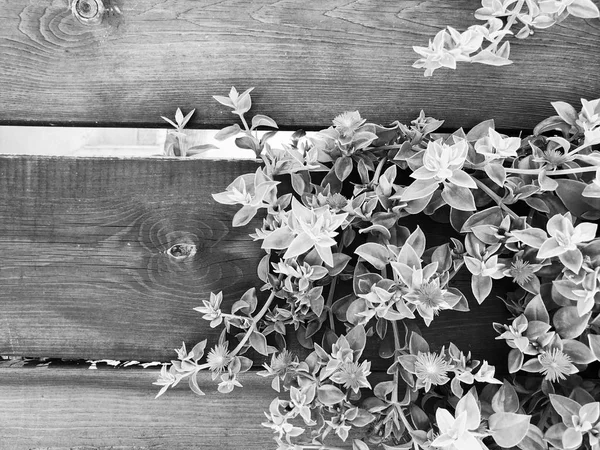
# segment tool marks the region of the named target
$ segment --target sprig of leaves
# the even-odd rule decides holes
[[[416,68],[425,68],[425,77],[431,76],[435,70],[444,67],[456,70],[456,62],[467,62],[498,66],[512,64],[510,58],[510,41],[501,42],[508,36],[513,35],[518,39],[524,39],[533,34],[535,29],[545,29],[561,22],[571,15],[585,19],[600,18],[600,11],[592,0],[482,0],[482,7],[475,11],[475,18],[486,21],[484,25],[472,25],[462,33],[449,26],[436,34],[427,47],[414,46],[413,50],[421,56],[412,66]],[[521,28],[515,33],[511,30],[517,23]]]
[[[232,87],[228,96],[213,96],[213,98],[223,105],[232,109],[232,113],[238,115],[245,129],[242,129],[237,123],[220,130],[215,137],[218,140],[224,140],[244,133],[244,135],[235,139],[235,143],[239,148],[252,150],[259,157],[266,145],[268,140],[276,134],[276,131],[270,131],[264,134],[262,138],[258,137],[257,128],[265,126],[271,128],[278,128],[276,122],[268,116],[260,114],[253,116],[250,127],[248,124],[245,115],[251,108],[252,103],[250,94],[254,88],[248,89],[241,94],[239,94],[235,87]]]
[[[201,144],[190,146],[187,141],[188,137],[184,130],[186,126],[195,112],[195,109],[184,116],[180,108],[176,110],[174,121],[166,117],[162,116],[163,119],[176,129],[173,131],[169,131],[165,140],[163,151],[163,156],[176,157],[187,157],[200,155],[212,149],[217,149],[219,148],[211,144]]]

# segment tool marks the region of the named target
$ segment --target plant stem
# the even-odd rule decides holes
[[[241,320],[250,321],[253,320],[249,317],[241,316],[233,314],[223,313],[221,313],[221,316],[225,318],[235,319],[236,320]]]
[[[250,133],[250,129],[246,120],[243,114],[239,114],[239,116],[243,124],[246,131],[247,132],[251,135]]]
[[[380,160],[380,161],[373,176],[373,182],[377,182],[379,178],[384,165],[387,161],[387,157],[385,157]]]
[[[405,427],[411,434],[414,432],[414,428],[410,424],[407,419],[401,406],[397,404],[396,410],[399,416]],[[391,321],[394,335],[395,353],[395,359],[400,348],[399,333],[397,323],[397,321]],[[398,403],[398,388],[399,380],[398,371],[394,371],[394,389],[392,393],[392,403]]]
[[[396,321],[391,321],[393,330],[395,350],[394,355],[395,359],[397,358],[400,346],[398,326]],[[397,370],[394,374],[394,388],[392,394],[392,402],[397,404],[398,400],[398,385],[399,381],[398,374]]]
[[[251,335],[254,331],[256,327],[257,322],[265,315],[269,307],[275,298],[275,291],[271,291],[271,293],[269,297],[265,303],[262,308],[254,317],[250,318],[241,317],[230,314],[222,314],[223,316],[232,317],[239,319],[251,320],[252,322],[250,326],[245,335],[240,342],[229,355],[230,359],[231,358],[235,357],[249,339]],[[209,368],[209,364],[207,362],[196,367],[194,372],[192,376],[194,376],[200,371]],[[280,281],[282,277],[280,274]]]
[[[513,10],[512,10],[507,22],[502,31],[510,31],[516,20],[518,15],[521,11],[526,0],[519,0],[517,4]],[[503,39],[504,35],[500,34],[486,49],[487,50],[493,51]]]
[[[330,329],[335,332],[335,323],[332,310],[333,299],[336,287],[338,277],[334,276],[330,284],[326,305],[328,312],[329,321],[330,325]]]
[[[515,213],[503,203],[501,198],[494,192],[489,187],[479,180],[475,178],[473,178],[478,187],[497,203],[497,205],[513,218],[516,220],[520,217]]]
[[[577,168],[569,169],[555,170],[550,172],[546,172],[546,175],[564,175],[581,173],[590,172],[594,172],[598,170],[598,167],[594,166],[589,167]],[[540,169],[525,169],[505,168],[506,173],[511,173],[529,175],[537,175],[540,173]]]
[[[250,327],[247,331],[245,335],[240,342],[230,354],[229,356],[233,358],[242,348],[246,343],[256,328],[257,323],[267,312],[269,307],[275,298],[275,291],[270,291],[272,292],[260,311],[252,318],[252,323]]]

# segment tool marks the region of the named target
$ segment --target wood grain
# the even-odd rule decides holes
[[[260,284],[256,277],[256,268],[263,251],[247,235],[258,225],[257,221],[244,228],[231,228],[230,223],[236,208],[217,204],[209,194],[223,190],[238,174],[255,171],[255,162],[149,159],[63,158],[22,156],[0,157],[0,355],[150,361],[167,361],[175,357],[174,348],[180,347],[183,340],[190,346],[206,337],[214,344],[221,329],[211,329],[194,309],[212,292],[224,291],[226,312],[245,290]],[[443,312],[425,332],[425,336],[437,348],[451,340],[478,359],[489,354],[490,363],[503,365],[508,348],[503,342],[494,340],[493,321],[505,322],[508,313],[496,295],[502,295],[502,288],[497,288],[493,296],[480,306],[471,298],[472,313]],[[431,246],[446,242],[450,227],[418,218]],[[178,261],[166,253],[172,245],[195,244],[198,252],[191,258]],[[378,344],[374,343],[365,355],[376,360],[373,369],[386,369],[390,362],[377,359]],[[454,284],[465,292],[470,292],[470,277],[460,273]],[[404,225],[412,229],[417,226],[413,218]]]
[[[201,338],[200,332],[214,336],[218,331],[205,329],[199,314],[191,310],[213,291],[223,290],[228,299],[236,299],[255,282],[256,266],[261,256],[259,247],[247,236],[248,230],[232,229],[230,224],[234,208],[221,206],[212,200],[211,193],[223,190],[236,174],[255,170],[254,162],[221,162],[146,160],[5,157],[0,160],[0,251],[3,256],[0,271],[2,322],[0,334],[1,354],[12,354],[84,358],[113,355],[114,359],[162,359],[184,340]],[[198,250],[193,257],[180,260],[169,255],[168,250],[176,244],[194,244]],[[172,335],[165,341],[159,336]]]
[[[7,450],[183,450],[199,449],[261,450],[277,448],[270,430],[260,425],[265,419],[263,413],[277,393],[271,389],[269,381],[254,375],[245,375],[240,379],[245,388],[228,395],[219,394],[208,374],[202,374],[197,378],[206,395],[202,397],[195,396],[184,382],[155,401],[157,386],[151,385],[158,375],[156,370],[21,369],[0,369],[0,393],[2,407],[0,411],[0,448]]]
[[[529,129],[553,112],[549,102],[560,100],[578,104],[581,97],[591,99],[600,96],[600,79],[596,76],[600,63],[600,21],[571,18],[524,41],[513,40],[512,57],[516,64],[500,68],[462,64],[457,71],[438,71],[433,78],[424,78],[421,70],[410,67],[417,57],[411,47],[424,45],[446,24],[461,30],[477,22],[472,16],[479,3],[469,0],[315,0],[300,2],[293,0],[114,0],[122,13],[109,15],[99,26],[84,25],[71,16],[68,0],[3,0],[0,9],[0,124],[163,125],[160,115],[172,115],[176,107],[199,108],[192,125],[212,127],[228,124],[235,118],[210,96],[227,93],[232,84],[241,89],[255,86],[255,111],[273,116],[285,128],[323,128],[341,111],[357,109],[369,120],[385,124],[397,120],[407,123],[423,109],[430,115],[446,120],[447,128],[470,127],[484,119],[495,118],[500,129]]]

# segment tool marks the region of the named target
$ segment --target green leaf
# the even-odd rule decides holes
[[[553,425],[547,429],[544,435],[544,439],[549,443],[555,448],[559,449],[563,447],[562,437],[563,437],[567,429],[566,425],[562,423],[558,423]]]
[[[563,421],[567,426],[572,425],[572,416],[578,416],[581,405],[577,402],[569,398],[559,395],[554,394],[550,394],[549,397],[552,405],[555,410],[561,417]]]
[[[595,361],[596,359],[594,355],[590,349],[586,345],[579,341],[572,339],[563,339],[563,353],[567,354],[571,359],[574,364],[589,364]]]
[[[189,356],[196,362],[204,355],[204,351],[207,343],[206,339],[196,344],[189,353],[188,356]]]
[[[576,306],[564,306],[556,312],[553,318],[553,324],[560,337],[564,339],[574,339],[581,335],[587,327],[591,313],[588,313],[580,317]]]
[[[580,449],[582,444],[583,438],[582,432],[574,428],[568,427],[565,431],[562,438],[562,446],[566,449],[570,449],[574,450],[576,449]]]
[[[508,370],[510,374],[515,373],[522,369],[524,358],[523,353],[519,350],[515,348],[510,351],[508,357]]]
[[[578,118],[578,114],[573,106],[565,102],[558,101],[556,102],[551,102],[551,104],[558,114],[563,121],[574,127]]]
[[[297,173],[292,173],[290,175],[291,177],[291,181],[292,187],[297,194],[301,195],[303,194],[306,187],[305,181],[301,175]]]
[[[582,195],[583,190],[587,187],[587,184],[576,180],[566,179],[559,179],[555,181],[559,184],[555,191],[558,196],[568,210],[575,216],[580,217],[590,209],[590,203],[588,203]]]
[[[380,244],[376,243],[366,243],[359,246],[355,251],[356,254],[367,261],[377,269],[382,270],[387,266],[389,259],[389,253],[388,249],[384,246]]]
[[[506,172],[504,168],[501,164],[496,163],[492,163],[485,166],[484,165],[484,169],[489,178],[495,183],[501,187],[503,187],[506,180]]]
[[[536,137],[546,132],[556,130],[561,131],[563,135],[567,136],[572,126],[567,123],[559,116],[552,116],[542,121],[534,128],[533,133]]]
[[[354,355],[354,360],[358,360],[360,357],[365,347],[367,338],[365,328],[361,325],[356,325],[348,334],[347,332],[346,338],[348,342],[350,347],[353,351]]]
[[[317,397],[320,402],[327,406],[331,406],[335,405],[345,399],[345,394],[341,390],[334,386],[330,384],[326,384],[318,387],[317,392]]]
[[[214,137],[217,140],[221,141],[229,138],[234,136],[238,134],[242,131],[239,125],[235,124],[230,126],[229,126],[222,129],[218,132],[216,134]]]
[[[253,130],[256,128],[261,126],[265,126],[273,128],[278,128],[278,127],[275,121],[271,118],[265,115],[257,114],[252,118],[252,122],[251,129]]]
[[[214,99],[223,105],[231,108],[235,108],[235,106],[231,99],[229,97],[221,96],[213,96]]]
[[[495,123],[493,119],[488,119],[476,125],[467,133],[466,138],[469,142],[474,142],[489,135],[489,129],[495,129]]]
[[[287,249],[294,239],[295,236],[291,230],[287,227],[282,227],[277,229],[271,233],[264,239],[262,244],[262,248],[267,250],[272,249],[278,250]]]
[[[252,150],[258,155],[260,152],[260,145],[259,141],[255,138],[250,136],[245,135],[235,139],[236,146],[242,149],[247,149]]]
[[[320,295],[319,295],[312,298],[310,299],[310,303],[312,311],[318,316],[321,316],[324,306],[324,298]]]
[[[458,186],[452,183],[444,182],[444,188],[441,195],[445,202],[453,208],[463,211],[475,211],[476,208],[473,195],[470,189],[468,188]]]
[[[422,256],[426,248],[426,237],[421,229],[418,224],[414,232],[410,234],[404,245],[408,245],[414,250],[416,254],[420,257]]]
[[[526,435],[528,430],[531,416],[527,415],[503,412],[491,414],[488,423],[491,434],[495,442],[502,447],[509,448],[518,445]]]
[[[240,309],[243,313],[249,316],[254,312],[257,306],[258,302],[256,291],[255,287],[249,289],[241,296],[240,301],[243,302],[246,306]],[[237,310],[234,312],[232,307],[232,312],[234,315]]]
[[[240,116],[249,111],[252,105],[250,93],[254,88],[250,88],[239,95],[239,97],[234,101],[235,109],[234,113],[240,115]]]
[[[590,348],[596,359],[596,360],[600,361],[600,335],[596,335],[590,334],[588,336]]]
[[[489,50],[482,50],[471,58],[471,62],[475,62],[495,66],[502,66],[512,64],[510,60],[501,56],[496,55],[496,54]]]
[[[351,157],[344,156],[337,159],[334,164],[334,170],[336,175],[339,180],[343,181],[349,176],[352,171],[353,167],[353,162]]]
[[[189,378],[189,383],[190,389],[196,394],[201,396],[206,394],[204,394],[204,393],[199,387],[197,379],[197,372],[196,374],[192,374]]]
[[[352,450],[369,450],[369,449],[368,445],[364,442],[360,440],[356,439],[353,439]]]
[[[494,411],[498,413],[502,412],[511,413],[516,413],[519,408],[519,399],[516,391],[512,385],[506,381],[504,381],[503,385],[494,396],[492,399],[492,407]]]
[[[417,333],[413,332],[411,334],[409,345],[410,352],[412,355],[416,355],[420,352],[427,353],[431,350],[426,340],[421,336]]]
[[[358,313],[365,312],[367,309],[367,305],[365,300],[361,298],[358,298],[351,303],[346,312],[346,320],[352,324],[355,325],[364,319],[364,317],[358,315]]]
[[[542,299],[541,295],[536,295],[530,300],[525,309],[524,313],[526,318],[530,321],[540,321],[546,323],[550,322],[549,314],[545,305]]]
[[[238,211],[237,211],[233,218],[232,223],[233,227],[240,227],[245,225],[249,223],[257,213],[258,209],[257,207],[249,205],[245,205]]]
[[[600,16],[600,12],[598,8],[592,0],[574,0],[567,8],[568,12],[576,17],[587,19],[597,18]]]
[[[337,252],[339,253],[333,253],[333,266],[331,267],[327,266],[326,269],[328,274],[333,277],[341,273],[346,267],[351,260],[351,256],[344,253]]]
[[[252,347],[259,353],[266,356],[268,355],[267,343],[266,338],[261,332],[253,331],[250,336],[249,340]]]
[[[460,399],[456,407],[456,417],[463,413],[466,413],[466,428],[470,430],[476,429],[480,426],[481,418],[481,413],[479,405],[477,400],[473,392],[477,393],[473,387],[467,394]]]
[[[500,207],[494,206],[478,212],[469,216],[462,226],[461,233],[465,233],[471,230],[474,226],[483,225],[491,225],[498,226],[501,222],[503,218],[503,215]]]
[[[406,189],[402,194],[401,201],[406,202],[413,200],[421,199],[427,197],[431,195],[438,189],[439,183],[433,179],[428,180],[416,180],[409,186]],[[423,208],[427,205],[425,204]]]
[[[539,249],[542,245],[548,238],[547,234],[544,230],[537,228],[530,228],[523,230],[514,230],[510,232],[520,241],[533,248]]]
[[[200,145],[195,145],[187,149],[187,156],[198,155],[208,152],[206,151],[218,149],[220,148],[212,144],[198,144]]]
[[[472,290],[475,297],[480,305],[490,294],[492,289],[492,282],[491,277],[488,276],[472,275],[471,284]]]
[[[530,423],[527,433],[523,440],[518,444],[519,449],[524,450],[548,450],[548,445],[544,440],[544,436],[541,430],[536,426]]]

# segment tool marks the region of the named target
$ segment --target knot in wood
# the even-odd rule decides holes
[[[81,23],[88,24],[96,24],[101,22],[105,12],[104,4],[102,0],[73,0],[72,7],[72,13]]]
[[[197,249],[195,245],[186,243],[182,243],[180,244],[176,244],[167,250],[167,254],[171,257],[177,260],[181,260],[193,257],[196,253]]]

